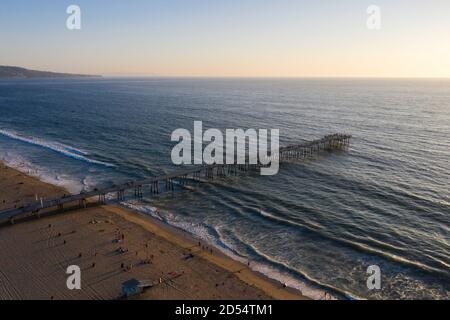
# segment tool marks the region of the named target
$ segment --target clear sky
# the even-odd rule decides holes
[[[44,70],[112,75],[199,76],[300,77],[450,77],[450,0],[223,0],[15,0],[0,0],[0,65],[15,65]],[[82,30],[71,31],[66,28],[66,8],[72,4],[80,5]],[[367,29],[367,7],[374,4],[381,8],[381,30],[376,31]]]

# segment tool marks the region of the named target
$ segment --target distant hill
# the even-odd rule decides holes
[[[0,78],[41,78],[64,78],[87,77],[100,77],[102,76],[93,75],[73,74],[63,73],[59,73],[44,71],[31,70],[19,67],[11,66],[0,66]]]

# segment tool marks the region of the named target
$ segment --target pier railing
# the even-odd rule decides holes
[[[9,220],[12,224],[15,218],[34,214],[39,216],[41,211],[49,209],[58,209],[63,210],[65,205],[77,203],[79,207],[86,207],[88,199],[96,198],[99,204],[105,204],[107,199],[106,195],[113,194],[118,201],[125,200],[126,193],[134,192],[134,198],[142,198],[145,191],[151,195],[155,195],[169,191],[174,191],[176,185],[185,185],[193,181],[209,181],[216,178],[221,178],[232,175],[238,175],[250,171],[259,169],[266,166],[260,163],[254,164],[247,163],[245,164],[221,164],[205,165],[196,167],[188,168],[169,174],[151,177],[143,180],[130,182],[90,191],[58,198],[42,200],[23,207],[5,210],[0,212],[0,222]],[[277,152],[272,153],[272,160],[276,159],[281,162],[289,162],[306,160],[323,151],[331,151],[346,148],[350,143],[352,136],[344,134],[334,134],[325,136],[321,139],[288,146],[280,148]]]

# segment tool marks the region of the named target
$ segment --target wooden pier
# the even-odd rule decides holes
[[[14,223],[14,219],[31,215],[35,215],[39,217],[40,212],[44,210],[55,209],[63,211],[65,205],[76,205],[82,208],[87,206],[87,200],[95,198],[99,204],[105,204],[107,200],[107,195],[114,194],[115,198],[119,201],[125,200],[126,194],[133,193],[135,198],[143,198],[145,192],[150,195],[156,195],[165,192],[174,191],[176,185],[182,186],[195,181],[207,181],[228,176],[233,176],[259,169],[266,166],[260,163],[256,164],[247,164],[222,164],[206,165],[184,169],[170,174],[152,177],[144,180],[125,183],[91,191],[59,198],[43,200],[24,207],[5,210],[0,212],[0,222],[9,222]],[[352,136],[344,134],[335,134],[326,136],[321,139],[280,148],[271,158],[279,160],[281,162],[292,162],[306,160],[321,152],[337,150],[346,148],[350,143]]]

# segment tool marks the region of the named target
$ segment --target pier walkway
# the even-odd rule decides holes
[[[99,204],[106,204],[106,195],[113,194],[118,201],[124,201],[127,193],[131,193],[136,198],[142,198],[145,191],[151,194],[158,194],[169,191],[174,191],[175,185],[186,185],[190,182],[195,181],[206,181],[231,175],[236,175],[265,167],[261,164],[215,164],[213,165],[206,165],[184,169],[170,174],[152,177],[139,181],[135,181],[100,189],[95,189],[91,191],[59,198],[42,200],[24,207],[8,209],[0,212],[0,222],[9,221],[13,223],[15,218],[31,215],[39,215],[41,211],[49,209],[58,209],[63,211],[65,205],[72,204],[76,204],[80,207],[86,207],[88,199],[96,198]],[[321,139],[283,147],[272,157],[277,157],[280,162],[291,162],[304,160],[310,158],[319,153],[327,150],[330,151],[346,148],[350,143],[352,136],[344,134],[335,134],[326,136]]]

